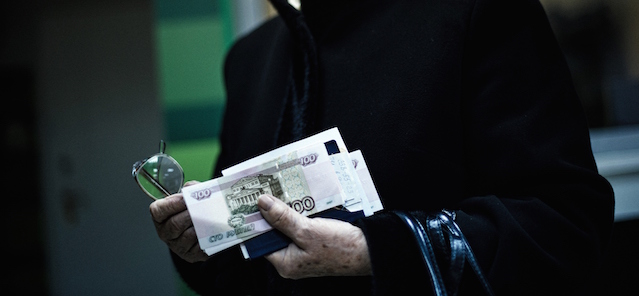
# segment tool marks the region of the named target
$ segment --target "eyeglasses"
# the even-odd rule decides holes
[[[166,146],[165,141],[160,141],[159,153],[141,161],[136,162],[133,166],[132,171],[132,175],[136,182],[145,193],[154,200],[160,199],[179,192],[182,188],[184,181],[184,173],[182,168],[176,160],[170,156],[164,153]]]

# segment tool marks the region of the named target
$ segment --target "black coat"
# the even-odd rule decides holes
[[[593,293],[598,268],[608,241],[613,221],[613,199],[610,185],[598,175],[590,147],[587,125],[565,62],[540,4],[535,0],[326,1],[303,2],[303,10],[317,47],[318,85],[311,117],[314,132],[338,126],[350,150],[362,149],[386,210],[405,209],[425,214],[445,208],[458,211],[457,222],[466,235],[497,295]],[[206,263],[188,264],[175,257],[176,266],[187,282],[201,293],[249,293],[253,295],[333,295],[341,293],[399,295],[429,289],[425,271],[410,233],[393,214],[380,213],[357,222],[367,236],[373,269],[373,277],[305,279],[296,281],[281,279],[266,260],[244,261],[236,248],[212,256]],[[278,144],[274,136],[281,127],[292,57],[299,47],[279,16],[237,42],[227,56],[225,71],[228,99],[221,138],[222,150],[215,172],[272,149]],[[464,284],[467,291],[474,292],[470,274]]]

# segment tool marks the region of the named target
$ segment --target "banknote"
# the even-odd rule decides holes
[[[353,166],[358,175],[360,181],[368,201],[368,205],[373,213],[377,212],[383,209],[383,205],[379,195],[373,182],[373,180],[361,150],[357,150],[349,153]]]
[[[353,212],[363,210],[366,216],[372,215],[367,199],[363,198],[365,195],[362,184],[359,180],[359,176],[352,165],[352,161],[348,152],[346,145],[338,128],[336,127],[330,129],[263,154],[228,168],[222,171],[223,175],[235,174],[249,167],[255,166],[273,159],[283,154],[311,145],[318,143],[325,143],[329,152],[332,164],[346,195],[344,205],[349,211]]]
[[[325,143],[335,141],[335,143],[339,152],[348,152],[346,146],[338,128],[335,127],[330,129],[278,148],[242,162],[226,169],[222,170],[222,175],[226,176],[235,174],[249,168],[254,167],[273,160],[291,152],[300,149],[320,143]]]
[[[201,248],[209,255],[234,245],[271,229],[270,225],[263,219],[257,207],[259,195],[268,194],[280,199],[303,215],[310,215],[337,206],[344,205],[345,194],[335,172],[324,143],[317,143],[285,154],[264,163],[238,171],[232,174],[184,188],[183,193]]]
[[[373,212],[359,177],[353,165],[353,161],[348,153],[338,153],[336,154],[330,155],[331,163],[332,164],[336,174],[345,194],[344,206],[349,212],[363,211],[365,216],[369,216],[373,214]]]

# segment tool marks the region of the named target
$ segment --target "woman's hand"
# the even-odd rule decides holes
[[[371,267],[367,244],[361,229],[345,222],[333,219],[315,218],[308,218],[298,213],[277,198],[267,195],[262,195],[259,199],[258,206],[264,219],[272,226],[291,238],[293,242],[288,247],[265,256],[274,266],[280,275],[285,278],[298,279],[310,277],[371,275]]]
[[[178,193],[155,201],[150,205],[150,211],[157,233],[161,240],[165,242],[173,252],[186,261],[191,263],[199,261],[205,261],[208,257],[200,248],[192,221],[187,209],[182,193]],[[197,181],[189,181],[184,186],[189,186],[198,183]]]

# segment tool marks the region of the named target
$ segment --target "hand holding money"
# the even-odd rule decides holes
[[[266,259],[270,261],[282,277],[294,279],[325,276],[346,276],[371,275],[371,267],[367,244],[361,229],[348,223],[333,219],[313,218],[308,218],[298,213],[278,199],[267,195],[263,195],[259,198],[258,206],[263,217],[274,228],[282,232],[294,241],[288,247],[267,255]]]
[[[268,152],[222,171],[223,176],[181,189],[201,248],[209,256],[239,244],[246,259],[259,257],[287,247],[291,239],[297,238],[275,231],[270,231],[274,226],[262,216],[258,203],[260,196],[269,195],[300,216],[324,217],[353,222],[356,219],[373,214],[383,208],[360,152],[349,153],[338,130],[335,128]],[[349,224],[342,229],[351,229],[355,227]]]
[[[283,276],[294,278],[334,275],[360,275],[371,274],[366,241],[360,229],[349,223],[384,209],[360,150],[349,153],[337,127],[252,158],[222,171],[223,176],[204,182],[192,181],[174,190],[165,189],[167,181],[174,183],[175,179],[166,177],[177,169],[177,176],[184,176],[180,166],[161,149],[161,153],[134,164],[132,174],[142,189],[156,201],[151,204],[150,210],[158,235],[172,251],[187,262],[205,261],[209,256],[239,244],[245,259],[253,259],[266,255]],[[172,166],[158,160],[160,156],[169,161]],[[137,178],[143,172],[145,179]]]

